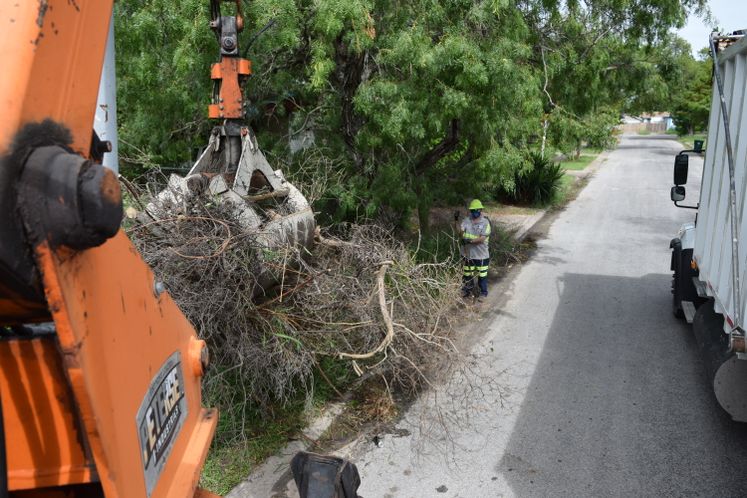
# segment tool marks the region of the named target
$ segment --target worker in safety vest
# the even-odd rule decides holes
[[[474,198],[469,205],[470,216],[462,220],[458,228],[461,241],[461,254],[464,260],[463,275],[463,297],[468,297],[473,290],[475,272],[478,272],[478,281],[481,297],[488,296],[487,278],[489,263],[489,239],[491,232],[491,226],[489,220],[482,215],[483,205],[480,200]]]

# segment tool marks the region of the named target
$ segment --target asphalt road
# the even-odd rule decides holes
[[[539,238],[536,254],[506,285],[504,296],[494,301],[488,315],[476,326],[483,332],[475,347],[468,370],[412,407],[393,433],[383,435],[381,448],[365,440],[349,450],[361,473],[363,497],[624,496],[747,496],[747,427],[732,422],[718,407],[705,379],[690,328],[672,316],[668,244],[682,222],[691,221],[694,211],[675,208],[669,200],[673,158],[680,144],[665,137],[628,136],[608,156],[578,198],[559,214]],[[688,201],[697,201],[698,165],[692,161]]]

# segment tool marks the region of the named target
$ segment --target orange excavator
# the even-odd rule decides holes
[[[93,120],[113,1],[93,0],[4,1],[0,2],[0,58],[4,69],[0,84],[0,98],[3,110],[0,125],[0,391],[4,439],[0,467],[0,493],[21,497],[46,496],[167,497],[210,496],[196,486],[216,425],[217,411],[201,407],[200,381],[209,360],[206,346],[119,228],[123,211],[117,177],[99,163],[108,147],[93,132]]]
[[[0,375],[0,497],[215,497],[198,486],[200,473],[217,424],[217,410],[201,407],[201,379],[208,365],[208,349],[120,228],[122,216],[121,191],[115,174],[100,163],[111,146],[93,131],[94,116],[113,0],[0,0],[0,63],[3,69],[0,85]],[[249,63],[238,56],[237,35],[244,25],[237,0],[235,16],[220,16],[220,2],[213,0],[213,22],[221,47],[221,60],[211,71],[218,88],[208,114],[223,121],[222,156],[229,176],[236,167],[244,128],[236,125],[244,116],[240,81],[248,75]],[[302,496],[353,496],[350,485],[358,477],[344,461],[300,454],[293,466]],[[315,479],[326,471],[332,488]],[[340,482],[340,475],[349,475],[345,487]]]

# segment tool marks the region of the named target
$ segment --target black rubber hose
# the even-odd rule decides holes
[[[5,437],[4,422],[2,410],[2,401],[0,397],[0,498],[8,498],[9,494],[8,485],[8,480],[7,457]]]

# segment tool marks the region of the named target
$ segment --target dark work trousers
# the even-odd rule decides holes
[[[478,283],[482,297],[488,295],[487,283],[487,279],[489,264],[489,259],[468,259],[464,258],[463,277],[463,291],[466,296],[471,293],[473,289],[474,283],[473,277],[475,272],[478,272]]]

